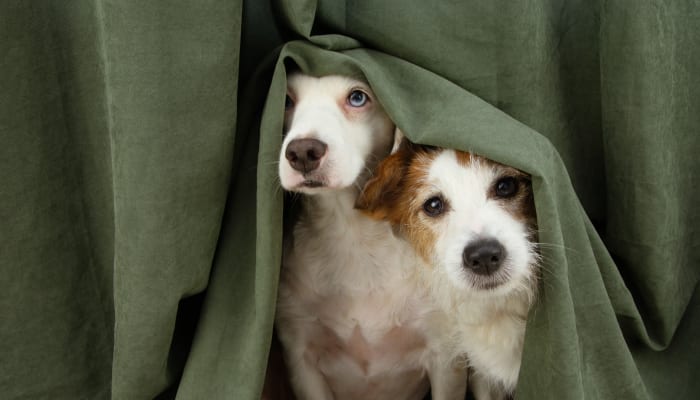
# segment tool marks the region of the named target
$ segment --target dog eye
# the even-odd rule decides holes
[[[514,196],[518,192],[519,186],[518,181],[513,177],[505,177],[498,180],[495,185],[495,193],[498,197],[503,198],[509,198]]]
[[[355,107],[361,107],[367,103],[368,99],[368,95],[360,90],[353,90],[348,96],[347,101],[350,106]]]
[[[294,106],[294,102],[293,101],[289,95],[286,95],[285,102],[285,110],[287,110]]]
[[[442,198],[438,196],[434,196],[425,201],[423,205],[423,210],[427,215],[432,217],[436,217],[443,213],[444,209],[444,202]]]

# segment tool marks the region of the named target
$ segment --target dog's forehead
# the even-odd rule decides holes
[[[445,195],[449,197],[461,197],[468,193],[479,193],[486,195],[487,190],[497,175],[497,171],[496,164],[482,157],[469,153],[447,149],[438,153],[432,162],[428,171],[427,177],[430,185],[441,191]]]
[[[322,96],[331,96],[346,95],[349,90],[355,88],[362,88],[369,91],[368,85],[364,82],[360,80],[345,76],[336,75],[332,75],[317,77],[301,74],[294,74],[289,76],[287,82],[288,90],[298,96],[307,96],[312,94]]]

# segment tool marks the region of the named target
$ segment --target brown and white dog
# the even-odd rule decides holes
[[[369,181],[357,201],[356,207],[375,219],[389,221],[422,257],[433,273],[433,296],[453,320],[458,332],[452,349],[455,355],[466,355],[470,366],[470,386],[478,400],[506,398],[513,393],[518,379],[527,314],[536,294],[539,257],[536,246],[536,217],[529,176],[523,172],[470,153],[413,144],[404,139],[399,149],[381,163],[374,178]]]
[[[280,155],[279,176],[283,188],[299,194],[300,212],[291,234],[286,234],[275,322],[296,397],[301,400],[358,399],[422,399],[431,385],[433,399],[463,399],[466,388],[466,368],[453,365],[447,342],[447,320],[433,301],[419,257],[406,242],[395,237],[389,223],[369,218],[353,207],[360,190],[379,161],[390,153],[394,136],[394,126],[365,82],[340,76],[313,77],[300,74],[289,75],[285,120],[285,137]]]

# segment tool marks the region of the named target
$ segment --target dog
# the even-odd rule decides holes
[[[295,194],[299,203],[298,217],[290,233],[285,235],[275,323],[296,397],[301,400],[330,399],[422,399],[430,388],[434,399],[463,399],[466,391],[467,372],[465,367],[453,363],[446,334],[446,318],[432,300],[418,256],[405,241],[395,237],[389,223],[368,218],[354,208],[357,196],[379,161],[390,153],[395,135],[394,125],[367,84],[363,81],[343,76],[314,77],[298,73],[288,75],[288,89],[285,107],[285,136],[280,154],[279,173],[281,187]]]
[[[466,355],[470,368],[470,387],[477,400],[509,398],[516,388],[520,366],[527,314],[536,297],[539,259],[536,241],[536,217],[530,175],[474,154],[448,149],[417,145],[404,140],[397,151],[380,163],[375,177],[368,182],[356,202],[356,207],[372,218],[389,221],[403,238],[409,242],[433,272],[432,294],[448,315],[452,315],[458,333],[453,344],[453,353]]]

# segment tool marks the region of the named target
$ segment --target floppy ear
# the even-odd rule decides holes
[[[369,217],[380,220],[390,220],[390,210],[395,207],[400,195],[400,188],[414,150],[413,146],[401,135],[400,142],[393,151],[391,155],[386,158],[379,164],[374,177],[369,180],[356,200],[355,207]],[[397,133],[401,134],[398,128]],[[396,223],[399,221],[389,221]]]
[[[390,155],[381,162],[377,169],[374,177],[369,180],[356,200],[355,207],[369,217],[380,220],[388,219],[388,210],[392,208],[397,199],[398,191],[404,170],[404,161],[401,153],[399,152]]]

